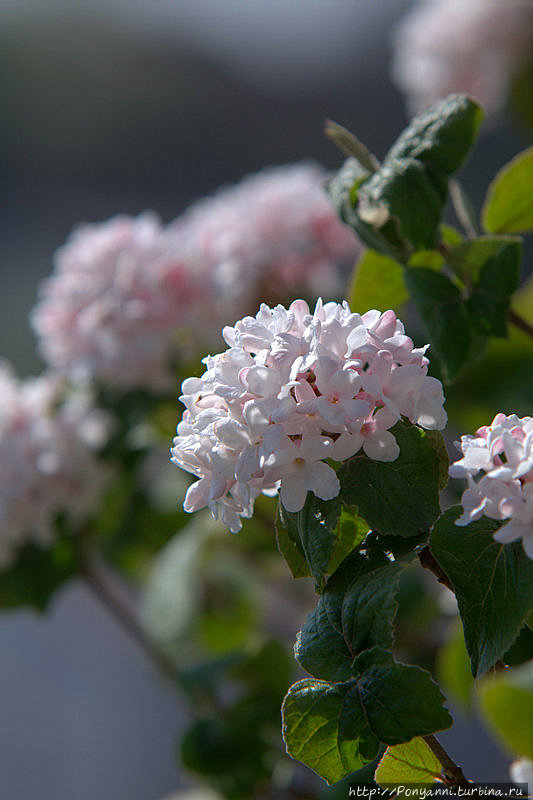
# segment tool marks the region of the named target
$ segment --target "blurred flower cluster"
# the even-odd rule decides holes
[[[533,419],[529,417],[520,418],[516,415],[507,416],[501,413],[496,415],[490,426],[484,426],[478,429],[475,435],[464,435],[458,444],[464,456],[450,467],[450,477],[467,478],[469,487],[462,495],[464,514],[456,521],[456,525],[466,525],[484,515],[492,519],[508,521],[494,533],[496,541],[506,543],[521,539],[527,555],[533,559]]]
[[[110,421],[106,414],[94,408],[88,396],[78,393],[62,399],[62,384],[57,375],[49,373],[35,379],[18,380],[8,366],[3,363],[0,367],[0,479],[0,565],[3,569],[11,563],[18,549],[29,540],[45,546],[53,542],[57,516],[64,513],[78,521],[89,516],[100,499],[109,474],[97,460],[95,453],[107,440]]]
[[[389,429],[403,416],[427,429],[442,429],[446,423],[441,382],[427,375],[426,347],[416,349],[393,311],[369,311],[362,316],[351,312],[348,304],[318,302],[313,315],[304,300],[296,300],[288,310],[279,305],[272,309],[263,304],[255,317],[246,317],[234,326],[223,329],[228,351],[205,359],[207,370],[202,377],[185,380],[181,400],[187,406],[172,449],[173,462],[200,478],[188,491],[184,509],[194,511],[206,506],[234,532],[241,528],[241,517],[251,517],[255,498],[263,491],[275,491],[280,484],[282,501],[288,512],[302,509],[308,489],[325,501],[338,495],[340,487],[338,477],[324,459],[343,461],[363,449],[369,457],[382,461],[394,461],[400,452],[395,438]]]
[[[397,85],[406,95],[410,111],[415,111],[453,92],[461,91],[470,93],[479,100],[489,114],[500,110],[506,103],[513,78],[532,56],[533,40],[533,5],[526,0],[421,0],[401,22],[396,31],[394,41],[395,52],[392,67],[392,76]]]
[[[165,226],[152,211],[134,217],[118,215],[102,223],[80,225],[54,255],[54,273],[43,282],[31,320],[46,368],[39,379],[18,381],[6,366],[1,368],[0,383],[3,399],[0,415],[0,565],[8,566],[15,552],[28,538],[44,546],[53,543],[56,520],[63,516],[75,523],[96,510],[111,472],[95,452],[105,444],[110,420],[98,407],[103,392],[115,399],[105,401],[118,429],[125,423],[128,441],[132,438],[136,423],[120,421],[119,399],[133,405],[137,389],[155,398],[170,397],[185,365],[220,343],[222,325],[256,309],[262,296],[289,299],[295,289],[307,296],[342,294],[343,282],[360,248],[356,235],[339,221],[324,189],[326,174],[317,164],[298,164],[268,169],[191,206],[183,215]],[[122,443],[124,459],[130,445]]]
[[[342,293],[342,263],[351,267],[359,249],[355,235],[338,220],[323,187],[326,175],[318,166],[303,164],[269,169],[192,206],[184,215],[165,227],[154,214],[146,213],[135,218],[119,216],[101,224],[80,226],[55,255],[55,273],[44,282],[32,319],[43,357],[49,365],[65,371],[76,384],[95,380],[122,389],[141,388],[152,391],[173,386],[178,360],[192,357],[216,344],[223,324],[257,308],[261,297],[289,298],[297,287],[300,294],[337,296]]]

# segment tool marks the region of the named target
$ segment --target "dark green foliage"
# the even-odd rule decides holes
[[[455,507],[444,513],[436,524],[430,539],[432,553],[451,581],[458,601],[468,653],[470,657],[473,676],[485,672],[501,659],[514,642],[533,607],[533,563],[525,554],[520,542],[504,545],[494,541],[493,534],[502,523],[484,517],[464,527],[455,526],[455,521],[459,516],[461,508]]]

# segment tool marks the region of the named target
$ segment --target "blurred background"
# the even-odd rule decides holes
[[[51,256],[77,222],[98,222],[120,212],[132,214],[151,208],[167,222],[178,215],[193,201],[262,167],[311,158],[332,169],[341,164],[342,156],[322,132],[327,117],[353,130],[380,158],[407,121],[404,98],[390,80],[391,34],[411,3],[406,0],[179,0],[72,0],[68,2],[5,0],[0,5],[0,154],[2,209],[0,216],[0,332],[2,356],[12,361],[22,376],[41,369],[26,315],[35,303],[37,282],[51,271]],[[165,685],[127,637],[81,587],[71,584],[56,597],[50,613],[42,619],[32,612],[16,611],[0,615],[0,694],[5,723],[0,729],[0,799],[14,800],[158,800],[179,787],[182,780],[173,759],[174,740],[184,723],[184,709],[174,691]],[[529,132],[498,118],[486,129],[463,177],[476,207],[494,170],[530,142]],[[480,734],[474,749],[471,731],[459,720],[449,751],[459,754],[467,775],[483,769],[483,779],[506,779],[506,762]]]

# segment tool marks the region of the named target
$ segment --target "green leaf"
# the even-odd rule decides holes
[[[481,710],[489,726],[512,755],[533,758],[533,661],[523,665],[484,679],[478,687]]]
[[[347,555],[362,541],[368,531],[368,525],[347,507],[342,508],[339,496],[330,501],[321,500],[312,493],[308,492],[305,504],[301,511],[294,513],[286,512],[281,503],[278,518],[278,542],[280,550],[286,559],[295,578],[312,574],[319,591],[323,588],[325,576],[334,572]]]
[[[493,233],[527,233],[533,231],[533,195],[531,188],[533,181],[533,147],[530,147],[516,156],[498,172],[488,189],[482,211],[482,222],[486,231]]]
[[[351,310],[363,313],[370,309],[397,309],[408,300],[408,293],[405,286],[403,266],[396,261],[373,250],[366,249],[356,264],[351,284],[348,291],[348,299]]]
[[[141,618],[143,626],[153,640],[164,650],[174,649],[176,644],[186,634],[199,611],[201,594],[201,586],[197,576],[201,563],[202,552],[210,527],[208,520],[203,514],[195,518],[164,547],[153,561],[144,586],[141,607]]]
[[[315,677],[330,681],[344,681],[351,677],[354,658],[363,651],[378,646],[386,649],[393,646],[393,622],[397,607],[396,596],[400,574],[407,564],[399,562],[391,562],[383,555],[378,558],[366,558],[354,552],[343,563],[334,575],[329,579],[325,590],[298,635],[295,650],[295,656],[305,670]]]
[[[27,544],[19,551],[13,564],[0,573],[0,608],[11,608],[19,606],[30,606],[40,611],[44,611],[56,591],[78,572],[79,564],[74,537],[68,534],[60,533],[52,546],[46,550],[34,544]]]
[[[518,287],[520,273],[521,255],[521,242],[506,245],[494,256],[488,259],[482,266],[478,280],[472,289],[467,305],[475,329],[481,334],[507,337],[507,319],[510,301],[512,295]]]
[[[359,517],[356,513],[354,509],[343,505],[334,531],[334,536],[333,545],[331,550],[326,573],[330,575],[334,573],[344,560],[365,538],[369,531],[369,527],[365,520]]]
[[[362,168],[371,173],[379,167],[379,163],[375,157],[357,137],[344,127],[333,121],[327,119],[325,129],[325,133],[346,155],[354,157],[358,161]]]
[[[400,784],[413,783],[430,786],[441,777],[442,766],[431,749],[422,738],[417,737],[408,742],[389,747],[380,762],[375,774],[375,780],[383,787],[391,784],[396,785]]]
[[[298,530],[298,521],[296,515],[285,510],[281,502],[279,502],[275,526],[278,549],[283,556],[294,578],[307,577],[311,575],[310,570],[300,538]]]
[[[405,274],[406,285],[417,308],[428,330],[431,343],[439,358],[445,378],[449,380],[453,379],[469,359],[472,338],[469,320],[464,299],[459,288],[445,275],[426,268],[409,268]]]
[[[355,506],[359,515],[365,519],[370,528],[378,530],[382,533],[410,537],[428,530],[440,512],[438,496],[441,473],[439,452],[434,449],[434,438],[416,426],[399,421],[391,430],[400,446],[400,456],[393,462],[380,462],[369,458],[362,451],[343,464],[338,473],[341,484],[340,497],[344,503]]]
[[[527,661],[533,660],[533,633],[528,624],[526,619],[526,624],[522,629],[518,637],[509,650],[504,655],[502,659],[507,666],[516,666]]]
[[[439,477],[439,481],[438,485],[440,490],[444,489],[448,483],[449,458],[443,434],[437,430],[430,430],[425,432],[426,438],[433,449],[438,459]]]
[[[453,270],[465,283],[478,282],[483,265],[491,258],[496,258],[509,246],[516,248],[516,253],[514,257],[520,259],[522,239],[515,236],[505,235],[493,236],[483,235],[474,239],[470,239],[450,248],[446,254],[446,261]]]
[[[201,776],[225,797],[234,800],[245,800],[255,794],[254,789],[258,783],[268,778],[270,772],[265,762],[265,744],[258,729],[263,721],[261,716],[246,720],[227,712],[224,718],[220,716],[204,718],[194,722],[186,732],[181,744],[181,761],[186,768]]]
[[[264,642],[249,642],[243,658],[231,671],[231,677],[244,682],[264,693],[277,698],[281,701],[286,692],[291,679],[294,663],[293,659],[289,654],[286,647],[276,639],[270,639]]]
[[[440,251],[436,250],[417,250],[409,258],[407,265],[409,267],[424,267],[439,272],[444,265],[445,261],[444,257]]]
[[[451,698],[466,709],[470,708],[472,691],[474,684],[469,659],[465,644],[462,626],[458,623],[454,628],[437,654],[436,667],[437,677],[440,684]]]
[[[370,244],[365,237],[366,229],[368,225],[385,233],[385,224],[393,220],[400,240],[409,242],[414,249],[432,249],[438,244],[438,231],[442,210],[446,201],[447,191],[445,178],[429,169],[421,161],[411,157],[393,158],[388,155],[381,168],[364,183],[358,193],[358,204],[356,210],[358,217],[366,225],[356,228],[365,243]]]
[[[455,526],[455,521],[461,513],[461,508],[456,506],[443,514],[436,524],[431,535],[430,544],[433,555],[449,577],[456,595],[463,624],[466,645],[471,662],[472,672],[474,676],[489,669],[500,659],[513,643],[533,606],[533,561],[527,558],[520,542],[503,545],[493,540],[493,533],[500,527],[500,523],[484,517],[464,527]]]
[[[442,224],[440,227],[440,233],[441,239],[443,244],[451,248],[456,246],[460,244],[464,239],[463,235],[455,228],[453,226],[446,224]]]
[[[475,139],[482,116],[481,109],[474,101],[463,95],[451,95],[447,99],[416,116],[388,153],[381,167],[372,174],[368,171],[364,174],[359,164],[345,165],[331,185],[330,191],[344,221],[353,227],[367,246],[385,255],[405,262],[413,249],[433,249],[438,245],[441,216],[447,197],[447,177],[461,165]]]
[[[475,141],[483,118],[483,112],[479,105],[468,96],[460,94],[451,94],[445,99],[426,109],[413,118],[410,124],[404,131],[388,154],[387,158],[414,158],[447,175],[452,174],[461,166]]]
[[[363,168],[355,158],[348,158],[337,174],[329,183],[327,188],[334,206],[342,220],[356,230],[363,242],[370,248],[393,258],[397,257],[401,260],[409,254],[409,244],[403,240],[400,235],[397,221],[391,218],[389,211],[383,206],[377,209],[377,218],[375,213],[370,212],[366,221],[355,210],[358,200],[358,194],[360,189],[371,176],[371,172]]]
[[[283,733],[289,755],[307,765],[330,783],[336,782],[363,766],[376,756],[381,742],[392,745],[451,726],[451,718],[442,705],[442,695],[427,673],[419,668],[396,663],[389,652],[375,648],[361,654],[354,662],[352,679],[342,683],[331,684],[323,681],[305,680],[292,686],[283,703]]]

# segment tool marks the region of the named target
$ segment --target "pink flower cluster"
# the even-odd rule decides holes
[[[75,383],[85,383],[92,378],[125,388],[143,386],[159,388],[169,383],[169,363],[175,338],[179,335],[179,327],[199,322],[197,314],[205,295],[205,281],[191,270],[183,257],[183,244],[179,237],[168,232],[154,214],[146,213],[136,218],[117,216],[102,224],[80,226],[55,254],[55,274],[43,283],[39,303],[32,313],[32,322],[39,339],[41,353],[46,362],[55,368],[66,371]]]
[[[360,245],[352,230],[340,222],[324,189],[327,175],[317,164],[301,163],[288,166],[266,168],[259,173],[247,176],[235,186],[221,189],[214,195],[198,202],[176,223],[187,234],[191,257],[207,267],[223,320],[252,312],[263,298],[283,300],[297,293],[316,298],[319,294],[334,297],[343,294],[344,278],[340,266],[352,266],[360,250]]]
[[[395,38],[395,54],[392,67],[393,78],[401,90],[407,94],[409,109],[415,112],[453,92],[466,92],[475,96],[489,113],[499,110],[506,102],[512,78],[531,57],[533,41],[533,4],[528,0],[425,0],[417,5],[399,25]]]
[[[493,536],[498,542],[507,543],[522,539],[524,549],[529,558],[533,558],[533,417],[518,418],[515,414],[508,416],[501,413],[496,415],[490,426],[483,426],[473,435],[464,435],[457,444],[464,457],[451,465],[449,472],[451,477],[468,479],[468,487],[462,497],[464,512],[455,523],[464,526],[484,515],[495,520],[509,519]]]
[[[295,286],[310,294],[341,292],[340,264],[353,263],[359,248],[355,235],[338,220],[323,187],[325,173],[314,165],[296,165],[267,170],[198,203],[174,222],[164,227],[155,215],[147,212],[137,217],[117,216],[104,223],[80,226],[55,255],[55,273],[44,282],[32,319],[44,360],[52,367],[66,372],[74,382],[82,385],[93,379],[121,389],[141,388],[156,389],[170,386],[176,361],[211,347],[218,341],[223,321],[241,316],[257,306],[259,298],[271,295],[280,298],[292,297]]]
[[[191,512],[206,506],[234,532],[241,528],[241,517],[251,517],[254,501],[261,492],[274,493],[280,488],[281,500],[288,511],[295,512],[303,508],[308,490],[326,501],[338,495],[340,487],[336,473],[325,460],[345,461],[362,449],[372,459],[392,462],[400,452],[395,437],[389,430],[402,416],[427,429],[442,429],[446,423],[441,382],[427,375],[426,347],[416,349],[393,311],[352,313],[347,304],[318,302],[312,315],[305,300],[295,300],[289,308],[262,306],[255,317],[247,317],[222,331],[229,350],[204,359],[207,370],[201,378],[189,378],[183,382],[181,400],[186,408],[171,450],[173,462],[200,479],[189,487],[183,508]]]
[[[86,396],[74,395],[60,404],[61,385],[56,376],[47,373],[38,378],[19,381],[5,364],[0,364],[0,506],[0,569],[12,563],[18,549],[30,540],[46,546],[53,541],[55,520],[59,514],[65,514],[74,520],[82,520],[94,509],[107,480],[107,474],[95,457],[94,449],[104,443],[108,433],[108,420],[102,413],[94,409]]]

